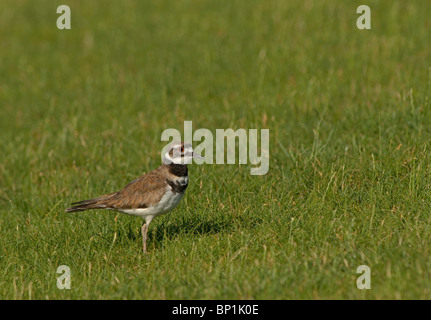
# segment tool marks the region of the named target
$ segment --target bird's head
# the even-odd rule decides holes
[[[163,155],[162,160],[164,164],[172,164],[170,163],[179,164],[184,164],[184,165],[192,163],[192,158],[204,159],[202,156],[194,152],[191,144],[186,143],[182,142],[175,142],[168,145],[163,149],[162,153]]]

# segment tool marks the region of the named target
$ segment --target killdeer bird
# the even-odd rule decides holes
[[[141,229],[143,242],[143,252],[147,253],[147,235],[149,224],[155,217],[172,211],[179,203],[183,197],[188,184],[188,169],[187,164],[191,163],[193,158],[204,158],[198,154],[194,153],[191,145],[180,142],[171,144],[165,149],[167,150],[162,159],[163,163],[159,168],[132,181],[121,190],[116,192],[91,199],[72,203],[72,207],[66,209],[67,212],[83,211],[93,209],[105,209],[118,211],[125,214],[133,215],[142,217],[145,221]]]

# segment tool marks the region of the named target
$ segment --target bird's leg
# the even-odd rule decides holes
[[[142,226],[141,230],[143,243],[143,253],[146,254],[147,252],[147,237],[148,227],[149,223],[144,223]]]

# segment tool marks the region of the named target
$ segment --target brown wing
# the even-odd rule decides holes
[[[67,212],[82,211],[92,209],[122,209],[145,208],[153,206],[161,199],[164,194],[166,189],[165,178],[156,172],[152,172],[132,181],[121,190],[117,192],[91,199],[72,203],[72,207],[66,209]]]
[[[106,207],[103,203],[108,199],[116,195],[116,193],[111,193],[113,194],[104,195],[99,197],[81,201],[72,203],[73,206],[66,209],[66,212],[83,211],[91,209],[105,209]]]
[[[154,205],[159,202],[166,190],[166,185],[165,178],[155,173],[149,173],[131,182],[121,190],[103,201],[103,203],[107,208],[118,209],[146,208]]]

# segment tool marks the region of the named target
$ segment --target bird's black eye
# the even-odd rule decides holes
[[[182,154],[184,152],[184,148],[182,145],[179,149]]]

